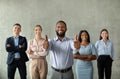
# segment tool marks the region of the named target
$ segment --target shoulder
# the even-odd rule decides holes
[[[31,43],[35,40],[33,39],[31,39],[27,42]]]
[[[26,37],[22,36],[19,36],[19,39],[26,40]]]
[[[99,41],[96,41],[95,45],[99,44],[100,42],[101,44],[101,40],[97,40]]]
[[[12,35],[11,37],[8,37],[7,40],[12,40],[13,39]]]
[[[19,36],[19,38],[25,38],[26,40],[26,37],[24,36]]]
[[[108,40],[108,43],[112,45],[113,45],[113,42],[110,40]]]
[[[65,40],[68,41],[72,42],[73,40],[73,38],[71,38],[65,37]]]
[[[92,43],[89,43],[90,48],[91,47],[95,47],[96,46]]]
[[[94,46],[94,44],[93,43],[89,43],[90,46]]]
[[[111,39],[110,41],[109,39],[108,42],[112,43]]]

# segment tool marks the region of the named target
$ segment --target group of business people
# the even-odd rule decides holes
[[[92,60],[93,60],[97,59],[98,73],[99,79],[104,79],[104,71],[106,79],[111,79],[112,62],[114,59],[114,50],[112,42],[109,39],[109,34],[107,30],[108,29],[102,29],[100,33],[100,38],[96,43],[95,45],[90,42],[90,36],[87,30],[81,30],[78,36],[76,35],[74,38],[74,40],[69,38],[65,36],[65,34],[67,30],[67,24],[63,21],[61,20],[56,23],[55,31],[56,33],[56,37],[50,40],[48,40],[47,34],[44,39],[42,36],[42,28],[40,25],[36,25],[34,28],[34,32],[35,34],[34,38],[28,41],[28,45],[27,42],[26,37],[24,37],[20,35],[21,29],[21,25],[18,23],[14,24],[13,27],[13,36],[10,37],[6,39],[6,43],[5,45],[7,53],[8,51],[7,65],[8,75],[8,79],[14,79],[16,68],[18,68],[20,75],[21,79],[28,79],[26,78],[27,74],[26,67],[26,63],[29,59],[30,61],[29,69],[30,73],[30,78],[33,79],[47,79],[48,67],[46,59],[47,54],[48,56],[48,50],[50,55],[50,60],[52,71],[50,79],[74,79],[74,76],[72,68],[74,61],[75,58],[77,60],[76,65],[76,71],[77,79],[93,79],[93,69]]]

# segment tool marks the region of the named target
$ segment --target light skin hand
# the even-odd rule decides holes
[[[22,45],[19,45],[19,48],[22,48]]]
[[[34,53],[31,49],[29,50],[28,51],[29,54],[33,54]]]
[[[9,44],[7,44],[7,47],[11,47],[11,45]]]

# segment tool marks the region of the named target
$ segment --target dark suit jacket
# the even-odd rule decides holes
[[[19,36],[19,41],[18,45],[22,45],[22,46],[20,49],[19,46],[15,46],[14,41],[14,37],[10,37],[6,39],[6,44],[5,45],[7,53],[8,51],[7,64],[11,64],[13,62],[14,58],[14,53],[19,52],[20,54],[20,58],[21,56],[20,61],[21,61],[25,62],[29,60],[28,59],[27,55],[25,51],[27,50],[27,41],[25,37]],[[9,43],[10,47],[7,46]]]

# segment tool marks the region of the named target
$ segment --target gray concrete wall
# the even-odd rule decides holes
[[[99,36],[99,33],[102,28],[107,28],[109,31],[110,35],[110,39],[113,41],[115,49],[115,60],[113,63],[113,67],[112,71],[113,71],[112,75],[112,79],[119,79],[120,75],[120,41],[119,43],[120,35],[119,37],[120,29],[120,0],[0,0],[0,79],[7,79],[7,67],[6,63],[7,53],[5,50],[5,42],[6,38],[12,35],[12,25],[17,22],[18,24],[19,22],[22,26],[22,30],[21,35],[26,36],[28,40],[32,38],[33,38],[33,27],[37,24],[39,24],[43,26],[43,38],[45,34],[47,34],[49,38],[53,38],[55,36],[55,32],[54,31],[55,25],[58,20],[63,20],[67,23],[68,27],[67,36],[71,37],[70,38],[74,37],[75,34],[78,34],[81,29],[85,29],[89,32],[91,37],[91,41],[94,43],[98,40]],[[97,79],[98,75],[97,74],[97,70],[96,61],[93,61],[94,65],[94,79]],[[29,61],[27,64],[28,78],[29,79]],[[49,79],[50,73],[51,73],[50,64],[49,65],[48,79]],[[15,77],[15,79],[20,79],[19,77],[18,70]],[[49,63],[49,55],[47,58]],[[75,78],[76,79],[76,75]]]

